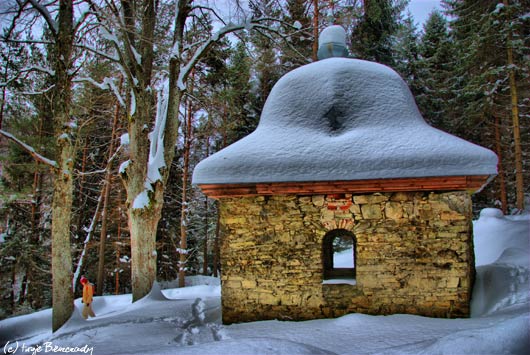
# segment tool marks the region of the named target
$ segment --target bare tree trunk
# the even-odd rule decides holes
[[[174,157],[179,125],[179,109],[182,90],[176,86],[180,72],[181,58],[177,55],[172,55],[169,64],[168,86],[169,86],[167,115],[164,132],[163,143],[165,168],[160,170],[163,179],[153,182],[149,182],[151,190],[147,193],[149,200],[148,205],[141,209],[133,208],[134,202],[141,193],[145,191],[149,151],[149,141],[143,125],[148,124],[151,117],[150,82],[153,60],[153,43],[155,15],[153,0],[147,0],[148,5],[143,22],[143,38],[144,44],[142,52],[143,74],[141,89],[136,93],[137,113],[129,126],[129,133],[132,144],[130,148],[131,162],[128,168],[126,181],[128,201],[128,222],[131,238],[131,268],[133,295],[133,302],[148,294],[156,277],[156,234],[158,222],[161,216],[165,186],[169,173],[169,167]],[[178,46],[178,54],[182,52],[184,37],[184,26],[190,10],[189,1],[181,0],[178,3],[178,11],[175,21],[173,43]]]
[[[2,92],[0,104],[0,128],[1,130],[3,126],[3,122],[5,107],[5,102],[7,90],[7,85],[3,85],[2,88]],[[3,75],[2,81],[7,83],[8,77],[8,65],[5,65]],[[6,55],[6,58],[10,59],[11,53],[11,47]]]
[[[213,276],[218,278],[220,267],[220,237],[221,232],[220,225],[220,205],[219,201],[215,201],[217,213],[216,227],[214,241],[214,249],[213,272]],[[223,106],[223,121],[222,144],[221,149],[228,145],[227,134],[227,127],[228,115],[226,106]]]
[[[313,33],[314,39],[313,44],[312,57],[313,61],[317,61],[318,59],[317,55],[318,51],[318,47],[319,43],[318,44],[319,30],[319,5],[318,0],[313,0],[313,7],[314,11],[313,22]]]
[[[38,211],[40,207],[40,197],[41,179],[41,175],[37,170],[34,174],[33,191],[32,197],[31,212],[31,228],[32,242],[39,242],[39,237],[37,227],[39,222]]]
[[[70,245],[70,230],[73,187],[73,166],[75,159],[75,148],[72,135],[70,122],[71,90],[71,79],[70,74],[74,27],[73,22],[73,0],[61,0],[59,4],[58,25],[54,56],[55,85],[53,89],[52,111],[54,115],[55,134],[57,138],[57,146],[58,156],[57,163],[59,167],[55,172],[54,191],[52,205],[52,284],[53,290],[52,301],[53,305],[52,320],[52,330],[56,331],[69,319],[74,309],[72,285],[72,259]]]
[[[53,331],[58,330],[70,317],[73,311],[72,271],[72,259],[70,247],[70,228],[73,186],[72,166],[73,146],[68,145],[62,147],[60,162],[61,170],[55,175],[54,191],[52,207],[52,270],[53,306],[52,327]]]
[[[524,189],[523,168],[522,151],[520,133],[519,113],[518,106],[518,97],[514,66],[512,42],[512,34],[511,29],[508,30],[507,45],[507,62],[509,70],[510,95],[511,97],[511,110],[513,125],[514,144],[516,187],[516,208],[521,211],[524,210]],[[504,0],[504,4],[507,8],[509,5],[508,0]]]
[[[37,227],[39,222],[38,221],[38,214],[37,212],[40,206],[40,196],[41,178],[40,174],[38,170],[38,163],[36,163],[36,171],[34,172],[33,189],[31,205],[31,213],[30,217],[31,221],[31,243],[36,245],[39,241],[39,235]],[[26,268],[24,278],[22,284],[23,289],[21,293],[20,304],[24,302],[27,294],[30,301],[31,300],[30,291],[30,285],[32,277],[33,272],[32,267],[30,262]],[[39,138],[41,132],[39,128]]]
[[[76,125],[71,119],[70,112],[72,101],[72,79],[71,75],[74,34],[73,13],[74,8],[73,0],[60,0],[58,3],[57,22],[54,22],[45,6],[32,4],[34,10],[40,13],[50,29],[50,35],[54,40],[53,45],[49,47],[49,51],[53,73],[53,85],[50,91],[50,110],[53,117],[54,133],[56,140],[56,161],[51,161],[37,153],[32,149],[25,150],[37,160],[49,165],[54,168],[54,183],[52,205],[52,225],[51,230],[52,252],[51,268],[52,276],[52,332],[58,330],[70,317],[74,309],[72,285],[72,258],[70,244],[70,236],[71,214],[73,195],[73,170],[75,159],[75,151],[74,132]],[[21,143],[12,136],[0,131],[4,136]]]
[[[16,273],[17,275],[16,268],[17,264],[16,261],[15,261],[12,267],[11,274],[11,290],[10,294],[11,304],[11,314],[15,314],[16,312],[16,296],[15,291],[17,287],[16,286]]]
[[[208,275],[208,222],[208,199],[209,198],[205,197],[204,206],[205,210],[204,227],[204,235],[203,254],[203,275]]]
[[[112,157],[114,154],[115,149],[116,133],[119,121],[119,103],[116,103],[116,105],[113,123],[109,150],[105,176],[104,182],[103,205],[101,216],[101,224],[100,239],[99,252],[98,269],[96,291],[96,295],[102,295],[104,287],[105,248],[107,233],[107,223],[108,207],[110,195],[110,190],[112,182]]]
[[[37,162],[35,167],[32,198],[31,217],[31,242],[36,245],[41,241],[40,228],[40,221],[41,217],[40,210],[42,199],[42,186],[43,180],[42,175],[39,171],[39,163]],[[34,300],[40,296],[41,290],[32,283],[35,276],[32,263],[31,262],[26,271],[27,297],[28,303],[33,306]],[[40,146],[42,143],[44,118],[39,114],[39,121],[38,142]],[[34,297],[35,294],[38,297]]]
[[[99,196],[97,205],[90,224],[86,237],[84,241],[83,248],[79,257],[74,273],[73,278],[73,283],[72,281],[74,291],[76,287],[77,281],[81,275],[81,271],[85,262],[87,251],[93,236],[100,213],[102,207],[102,203],[103,199],[104,189],[102,189]]]
[[[507,212],[507,198],[505,177],[505,173],[503,165],[503,159],[501,142],[500,121],[498,115],[495,115],[495,124],[494,122],[495,130],[495,136],[496,148],[498,159],[498,167],[499,187],[499,191],[501,204],[501,208],[504,214],[508,213]]]
[[[128,58],[122,63],[127,72],[129,83],[134,91],[136,102],[136,111],[129,120],[130,152],[129,164],[122,174],[127,191],[128,221],[131,237],[133,302],[148,294],[156,277],[156,251],[155,246],[157,225],[161,215],[164,191],[169,174],[169,168],[174,158],[179,126],[179,108],[182,95],[186,90],[185,86],[191,69],[216,41],[230,32],[247,27],[248,26],[232,27],[226,32],[218,33],[198,47],[185,64],[183,58],[184,28],[191,10],[191,0],[179,0],[177,4],[171,53],[169,61],[167,104],[164,126],[158,131],[164,134],[158,137],[163,142],[164,166],[157,165],[157,171],[148,170],[150,149],[147,129],[153,112],[152,83],[154,25],[156,20],[155,0],[146,0],[135,3],[143,11],[141,24],[131,23],[128,8],[129,2],[122,1],[123,15],[116,14],[126,22],[123,37],[125,54],[118,45],[116,49]],[[142,59],[140,64],[135,58],[131,44],[134,44],[134,29],[141,28],[140,44],[136,48]],[[161,142],[153,142],[157,154]],[[148,172],[158,176],[153,178]]]
[[[123,15],[125,26],[123,34],[125,53],[127,60],[123,63],[128,70],[129,75],[128,80],[134,91],[136,103],[136,109],[130,118],[128,130],[131,143],[129,147],[130,157],[130,163],[122,176],[127,193],[127,203],[128,225],[131,241],[131,279],[133,302],[140,299],[149,293],[156,278],[156,234],[158,222],[160,218],[163,200],[163,187],[160,181],[153,182],[147,181],[147,176],[149,160],[149,143],[148,132],[145,127],[149,127],[153,111],[153,99],[151,86],[154,49],[154,32],[156,20],[156,4],[154,0],[137,1],[135,8],[128,1],[122,1]],[[141,34],[136,44],[135,29],[140,27],[135,21],[134,8],[142,10],[141,17]],[[133,51],[137,50],[142,58],[141,64],[136,60]]]
[[[122,191],[123,190],[119,189],[118,194],[118,205],[119,203],[118,212],[117,232],[116,253],[116,261],[115,284],[115,295],[119,295],[120,277],[119,278],[120,271],[120,260],[121,256],[120,254],[120,250],[121,226],[121,222],[122,208],[121,201],[122,195]]]
[[[79,201],[81,201],[80,206],[84,206],[86,202],[84,195],[84,191],[85,175],[87,161],[89,141],[89,137],[86,137],[85,141],[85,145],[83,149],[82,159],[81,164],[81,172],[78,184],[79,186],[78,191]],[[81,207],[78,215],[77,224],[78,232],[82,228],[85,216],[85,209]]]
[[[33,189],[31,209],[31,243],[36,245],[39,243],[40,235],[38,225],[39,225],[40,215],[39,211],[41,200],[41,195],[42,179],[41,175],[37,170],[34,173]],[[27,297],[30,304],[31,304],[33,291],[40,292],[31,285],[34,273],[32,269],[33,263],[30,263],[26,270],[24,286],[26,290]],[[36,164],[36,169],[38,169],[38,164]]]
[[[28,277],[28,271],[26,268],[26,271],[23,277],[23,279],[21,283],[21,290],[19,294],[19,297],[18,304],[21,305],[25,302],[27,293]]]
[[[140,299],[149,293],[156,278],[156,232],[161,213],[163,198],[163,190],[161,191],[161,181],[151,184],[151,191],[146,190],[146,184],[149,150],[148,134],[142,126],[149,124],[151,116],[151,99],[148,92],[137,93],[137,112],[134,120],[129,126],[129,133],[131,141],[130,152],[130,164],[127,170],[126,180],[128,212],[128,224],[131,240],[131,281],[133,297],[133,302]]]
[[[218,274],[220,262],[220,250],[219,246],[220,234],[220,216],[219,203],[220,202],[216,201],[217,209],[217,218],[215,235],[214,242],[214,248],[213,270],[213,274],[214,278],[219,276]]]
[[[153,284],[156,279],[156,234],[158,222],[160,218],[161,209],[155,209],[153,205],[150,209],[129,209],[129,227],[131,238],[131,268],[133,296],[133,301],[137,301],[149,293]],[[161,206],[161,202],[157,203]]]
[[[203,257],[203,275],[208,275],[208,233],[209,211],[208,212],[209,205],[208,198],[209,197],[205,196],[204,205],[205,210],[204,227],[204,234]],[[209,144],[210,144],[208,135],[206,135],[206,157],[210,156],[209,155]]]
[[[188,99],[186,117],[186,130],[184,140],[184,157],[182,177],[181,215],[181,220],[180,229],[181,233],[180,244],[179,275],[179,287],[185,287],[185,278],[187,266],[188,253],[187,246],[187,230],[188,208],[187,194],[188,190],[189,160],[190,156],[193,112],[193,106],[190,98]]]

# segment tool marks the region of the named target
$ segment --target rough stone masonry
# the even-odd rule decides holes
[[[224,198],[220,200],[220,217],[223,233],[221,249],[222,273],[222,311],[224,323],[270,319],[301,320],[339,316],[349,313],[383,314],[404,313],[438,317],[468,317],[470,310],[470,299],[474,275],[474,263],[470,195],[464,191],[446,192],[414,192],[318,195],[309,196],[287,195]],[[352,232],[356,239],[355,284],[323,284],[323,239],[327,231],[342,229]]]

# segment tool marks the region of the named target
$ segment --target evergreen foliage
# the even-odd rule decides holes
[[[417,94],[417,98],[418,104],[425,119],[431,124],[442,129],[447,130],[452,126],[448,116],[448,102],[450,98],[450,83],[455,54],[449,36],[447,21],[439,11],[434,11],[430,15],[424,26],[424,31],[419,49],[419,56],[421,59],[418,64],[420,74],[416,86],[421,92]]]
[[[489,188],[488,192],[478,197],[488,200],[496,199],[499,206],[506,210],[514,208],[516,191],[515,176],[515,161],[514,128],[512,119],[511,86],[516,86],[520,94],[518,105],[520,118],[528,117],[530,106],[527,97],[530,87],[529,76],[530,20],[528,16],[529,2],[525,0],[499,1],[445,0],[444,5],[450,17],[451,38],[455,47],[454,60],[451,72],[451,78],[444,90],[451,90],[450,98],[447,102],[448,114],[452,118],[449,128],[451,132],[496,151],[501,160],[498,183],[505,179],[506,186],[499,185]],[[530,126],[527,119],[521,119],[521,137],[528,136]],[[521,147],[523,156],[522,161],[527,163],[530,152],[530,146],[523,141]],[[501,196],[503,189],[508,193],[508,206],[504,206]],[[529,174],[527,165],[522,168],[523,179],[528,182]],[[508,47],[513,49],[513,63],[508,63]],[[515,85],[511,85],[509,77],[512,69],[515,73]],[[500,134],[496,138],[495,130]]]
[[[423,91],[420,82],[420,56],[419,35],[411,14],[409,12],[400,25],[396,35],[396,41],[394,45],[394,60],[396,64],[395,68],[406,82],[416,98]]]
[[[212,44],[190,74],[174,117],[179,117],[174,157],[163,196],[164,204],[156,234],[157,278],[168,281],[177,278],[181,254],[186,253],[187,273],[218,274],[218,245],[221,234],[217,217],[217,205],[190,184],[190,173],[199,161],[252,132],[257,125],[264,104],[273,86],[283,74],[312,60],[314,2],[310,0],[250,1],[248,10],[237,7],[224,23],[204,9],[190,7],[192,2],[179,2],[179,15],[195,11],[182,25],[184,29],[179,48],[172,46],[176,9],[174,1],[156,1],[90,2],[91,11],[77,29],[68,80],[73,80],[71,106],[68,112],[77,125],[71,138],[75,155],[72,221],[69,229],[74,269],[95,282],[103,254],[104,270],[103,281],[97,287],[105,293],[131,293],[131,243],[126,211],[133,201],[128,200],[123,182],[127,182],[127,173],[118,174],[119,163],[126,161],[135,147],[125,144],[118,149],[120,136],[134,125],[140,112],[146,123],[137,127],[136,133],[147,143],[156,112],[156,88],[170,75],[178,49],[186,60],[200,44],[223,26],[264,17],[271,19],[252,31],[245,29]],[[497,180],[475,197],[477,209],[497,205],[509,210],[518,208],[517,155],[515,139],[513,98],[516,91],[521,141],[522,173],[528,197],[530,149],[527,138],[530,133],[530,0],[443,0],[444,11],[433,11],[420,32],[410,14],[403,14],[407,0],[380,0],[360,1],[318,1],[320,29],[332,24],[343,25],[350,36],[350,52],[353,57],[381,62],[391,66],[401,74],[413,92],[422,115],[431,125],[497,151],[503,167]],[[0,249],[1,317],[51,305],[51,203],[53,172],[42,164],[37,164],[19,145],[0,141],[0,218]],[[53,45],[53,31],[48,27],[38,39],[29,26],[33,18],[21,11],[17,25],[3,30],[0,46],[1,77],[0,128],[20,137],[45,157],[56,158],[60,148],[54,133],[66,127],[54,125],[56,105],[55,75],[50,68],[60,63],[59,47]],[[124,43],[133,43],[139,51],[121,59],[117,52],[125,53]],[[127,21],[120,27],[108,13],[123,13]],[[108,206],[104,213],[102,194],[107,183],[110,187]],[[183,222],[188,242],[184,251],[180,247]],[[146,26],[153,26],[151,42],[144,40]],[[144,22],[149,11],[156,11],[155,23]],[[114,91],[100,84],[112,80]],[[47,2],[53,14],[57,13],[54,2]],[[106,218],[106,235],[100,236]],[[112,134],[115,116],[118,123]]]
[[[392,67],[395,65],[394,58],[392,51],[393,45],[393,38],[397,32],[400,15],[406,4],[404,1],[384,0],[363,1],[364,6],[362,16],[352,32],[352,49],[354,56],[359,58],[378,62]]]

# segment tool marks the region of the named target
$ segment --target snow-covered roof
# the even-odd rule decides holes
[[[381,64],[360,60],[344,58],[330,58],[306,65],[290,72],[281,78],[273,88],[265,104],[258,127],[253,133],[200,162],[195,169],[193,175],[193,184],[220,184],[364,180],[368,179],[452,176],[493,175],[497,173],[497,156],[491,151],[431,127],[424,121],[406,84],[395,71]]]

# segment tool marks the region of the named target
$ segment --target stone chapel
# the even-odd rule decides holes
[[[258,127],[253,133],[200,162],[194,170],[193,181],[208,196],[219,200],[222,233],[221,246],[221,282],[223,323],[272,319],[299,320],[334,317],[354,312],[378,315],[402,313],[436,317],[469,317],[474,273],[471,194],[480,190],[497,172],[497,157],[493,152],[429,126],[422,117],[407,86],[396,72],[381,64],[343,57],[345,50],[345,31],[337,25],[324,30],[320,38],[319,61],[303,66],[288,73],[277,82],[266,101]]]

